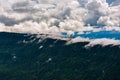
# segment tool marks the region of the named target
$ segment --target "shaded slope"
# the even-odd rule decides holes
[[[5,33],[0,33],[0,79],[3,80],[120,80],[120,48],[116,46],[112,47],[113,46],[109,46],[103,47],[99,45],[97,45],[89,49],[85,49],[84,46],[88,42],[84,43],[77,43],[69,45],[64,45],[66,41],[59,40],[49,39],[44,40],[42,43],[38,43],[38,40],[36,40],[32,42],[26,43],[21,42],[25,40],[28,41],[30,41],[29,37],[25,36],[23,35],[25,34]]]

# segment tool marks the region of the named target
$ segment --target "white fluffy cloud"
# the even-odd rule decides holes
[[[0,0],[0,31],[19,32],[29,32],[33,33],[42,32],[54,32],[69,31],[67,32],[81,31],[79,32],[86,31],[93,30],[93,31],[105,29],[107,30],[111,30],[115,29],[116,30],[120,30],[120,15],[119,13],[120,5],[118,0],[116,0],[110,5],[105,1],[107,0],[63,0],[20,0]],[[96,28],[92,26],[97,26],[100,28]]]
[[[100,24],[111,27],[120,27],[120,14],[119,13],[120,9],[120,5],[118,6],[109,7],[109,9],[108,13],[109,11],[108,15],[102,16],[101,16],[97,22],[99,23],[97,24]]]
[[[114,46],[118,45],[116,46],[120,46],[120,40],[116,40],[112,39],[103,38],[101,39],[97,39],[91,40],[90,39],[89,44],[85,45],[86,48],[92,47],[99,44],[99,45],[106,46],[110,45]]]
[[[106,46],[110,45],[113,46],[120,46],[120,40],[110,39],[104,38],[98,39],[94,39],[84,38],[79,37],[72,39],[67,42],[66,45],[68,45],[79,42],[87,42],[87,44],[83,47],[87,48],[94,47],[96,45],[102,45],[103,47]]]

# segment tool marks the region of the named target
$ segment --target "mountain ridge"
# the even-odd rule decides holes
[[[43,42],[39,43],[39,39],[38,39],[31,41],[35,37],[31,38],[29,37],[31,36],[25,36],[26,34],[6,33],[2,32],[4,33],[0,33],[0,78],[3,80],[51,80],[120,80],[120,58],[119,60],[120,54],[120,50],[118,46],[110,46],[112,45],[105,46],[97,45],[93,47],[89,48],[88,48],[83,47],[89,42],[80,42],[68,45],[65,45],[66,41],[62,40],[50,39],[45,39]],[[27,40],[27,43],[23,42]]]

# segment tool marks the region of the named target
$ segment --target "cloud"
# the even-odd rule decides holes
[[[111,6],[113,6],[120,5],[120,1],[118,0],[114,0],[111,4]]]
[[[107,0],[63,0],[65,1],[57,0],[4,0],[0,0],[0,12],[1,10],[0,17],[0,23],[7,29],[4,31],[10,31],[15,32],[19,31],[24,32],[34,32],[38,33],[40,31],[45,32],[43,31],[54,32],[59,32],[63,31],[70,32],[81,31],[79,32],[88,31],[95,31],[104,29],[105,30],[120,30],[120,15],[119,13],[120,5],[118,2],[118,0],[116,0],[110,5],[105,1]],[[97,26],[98,28],[94,27]]]
[[[105,46],[111,45],[116,46],[116,45],[120,46],[120,40],[116,40],[112,39],[102,38],[103,39],[98,39],[90,40],[90,42],[86,45],[84,46],[87,48],[92,47],[96,45],[100,45]]]
[[[32,18],[28,17],[24,18],[20,20],[15,20],[14,18],[10,18],[5,16],[0,16],[0,22],[6,25],[7,26],[14,26],[16,24],[22,23],[22,22],[30,20]]]
[[[94,47],[96,45],[102,45],[103,47],[106,46],[110,45],[113,46],[120,46],[120,40],[110,39],[105,38],[97,39],[93,39],[85,38],[77,37],[75,38],[70,40],[65,44],[68,45],[80,42],[86,42],[86,45],[83,47],[87,48]]]
[[[119,12],[120,6],[114,6],[109,8],[109,12],[108,15],[102,16],[101,16],[97,22],[97,23],[105,26],[114,27],[120,27],[120,16]]]

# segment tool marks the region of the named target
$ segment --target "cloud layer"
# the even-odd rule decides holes
[[[85,31],[90,31],[109,30],[116,30],[120,31],[120,15],[119,13],[120,9],[120,5],[119,0],[115,0],[110,4],[107,3],[106,0],[63,0],[21,0],[0,0],[0,31],[15,32],[22,32],[26,33],[27,32],[31,33],[46,32],[63,32],[65,31],[70,33],[76,31],[82,32]]]

